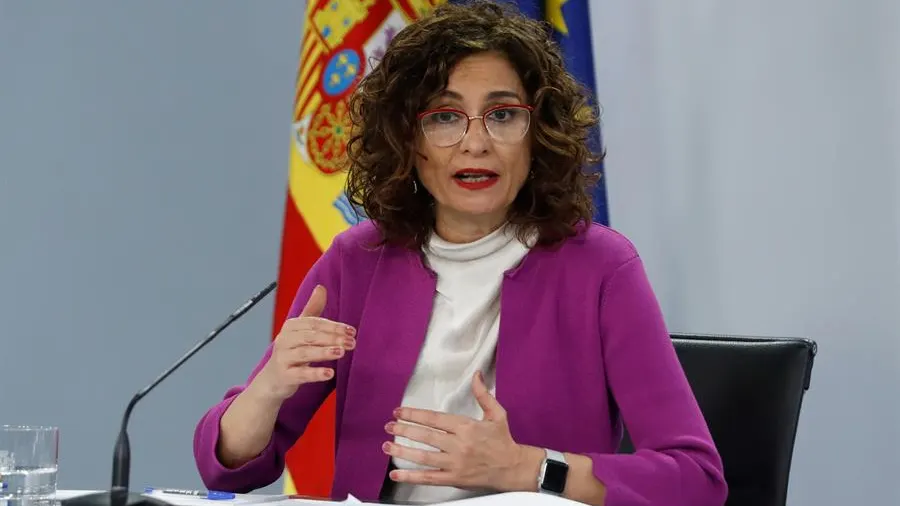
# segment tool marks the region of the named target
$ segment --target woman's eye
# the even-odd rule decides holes
[[[492,111],[489,116],[491,120],[502,122],[512,121],[520,111],[515,108],[504,108]]]

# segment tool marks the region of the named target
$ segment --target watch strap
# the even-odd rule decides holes
[[[567,464],[567,462],[564,453],[555,450],[549,449],[545,449],[546,459],[548,459]]]
[[[545,457],[542,463],[538,479],[538,491],[542,493],[557,495],[562,495],[565,488],[565,484],[568,470],[568,465],[564,453],[554,450],[545,448]]]

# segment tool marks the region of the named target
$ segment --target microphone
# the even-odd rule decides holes
[[[114,451],[111,490],[69,498],[61,501],[62,506],[171,506],[171,504],[158,498],[129,492],[130,462],[130,446],[127,430],[128,422],[133,409],[138,402],[207,344],[269,294],[278,283],[274,281],[243,304],[230,315],[217,327],[148,385],[134,395],[125,409]]]

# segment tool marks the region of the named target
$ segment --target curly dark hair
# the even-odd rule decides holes
[[[604,156],[594,154],[589,146],[597,118],[585,88],[567,72],[558,46],[552,41],[549,26],[523,16],[512,7],[485,1],[475,1],[465,5],[445,4],[401,30],[391,42],[379,63],[358,85],[350,100],[352,132],[347,151],[349,162],[346,190],[350,202],[360,208],[380,229],[384,242],[421,248],[435,224],[433,197],[426,191],[414,192],[417,116],[433,97],[446,88],[450,72],[463,57],[492,50],[503,54],[515,68],[535,109],[530,130],[533,159],[530,177],[515,198],[508,215],[509,222],[518,226],[521,240],[536,231],[539,245],[554,245],[577,233],[578,225],[591,223],[593,208],[589,187],[597,178],[584,169]]]

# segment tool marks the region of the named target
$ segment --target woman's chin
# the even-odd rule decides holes
[[[475,222],[497,221],[499,223],[506,219],[508,207],[495,205],[475,206],[455,206],[450,209],[452,214],[460,219],[466,219]]]

